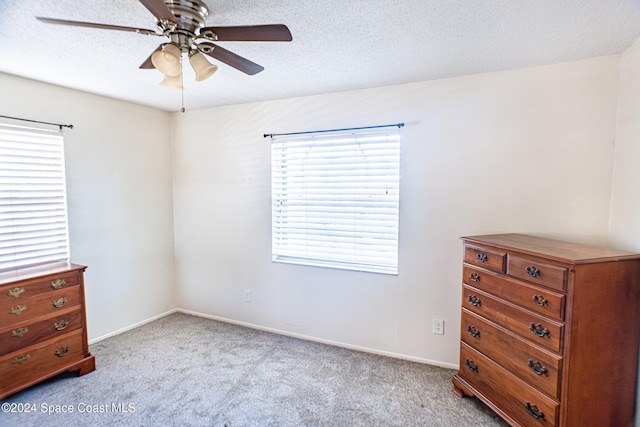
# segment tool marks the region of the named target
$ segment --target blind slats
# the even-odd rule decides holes
[[[68,243],[68,228],[64,166],[63,139],[61,132],[52,132],[15,126],[0,125],[0,271],[33,264],[55,261],[68,261],[69,256]]]
[[[399,205],[400,130],[355,131],[345,134],[300,135],[274,137],[272,144],[272,257],[273,261],[393,274],[397,274]]]

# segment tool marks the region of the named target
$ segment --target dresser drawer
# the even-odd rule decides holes
[[[567,268],[557,266],[543,263],[535,260],[517,256],[509,255],[508,258],[507,273],[511,276],[515,277],[552,288],[560,290],[564,290],[568,272]]]
[[[532,386],[552,397],[559,398],[560,388],[560,372],[563,358],[544,350],[469,312],[463,309],[461,337],[462,341],[474,348]]]
[[[0,305],[8,301],[20,302],[36,295],[56,290],[72,287],[78,285],[80,281],[80,274],[77,272],[68,272],[49,276],[45,278],[32,279],[6,285],[0,286]]]
[[[478,266],[483,268],[501,273],[505,273],[506,261],[506,253],[494,251],[478,247],[467,245],[464,246],[464,261],[467,263]]]
[[[535,286],[501,276],[468,266],[464,264],[463,271],[463,281],[467,284],[492,294],[519,305],[527,309],[561,320],[563,320],[564,314],[564,304],[565,298],[564,294],[554,292],[548,289]]]
[[[78,306],[72,309],[67,309],[61,312],[45,317],[41,317],[33,320],[12,325],[8,328],[3,328],[0,332],[0,356],[4,355],[35,344],[40,341],[47,340],[67,333],[82,327],[81,307]]]
[[[74,286],[69,288],[65,288],[55,291],[39,294],[27,299],[22,299],[2,300],[0,303],[0,325],[10,325],[26,321],[39,316],[49,315],[68,308],[80,305],[82,301],[80,286]]]
[[[558,422],[559,403],[536,390],[472,348],[462,343],[460,351],[460,376],[467,381],[483,391],[485,396],[513,418],[525,426],[556,426]]]
[[[78,330],[57,339],[48,341],[11,353],[0,358],[0,394],[17,384],[24,383],[47,373],[52,372],[84,357],[82,331]]]
[[[562,339],[565,326],[559,322],[539,316],[505,301],[496,298],[476,288],[464,285],[462,306],[467,309],[497,324],[510,331],[535,343],[558,353],[562,353]]]

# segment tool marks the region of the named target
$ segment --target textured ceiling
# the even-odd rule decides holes
[[[211,10],[207,25],[231,25],[286,24],[294,35],[291,43],[218,42],[224,47],[265,67],[265,71],[254,76],[248,76],[224,64],[214,76],[197,84],[189,67],[185,67],[185,105],[192,109],[381,86],[562,62],[623,52],[640,35],[640,0],[313,0],[205,0]],[[181,92],[159,86],[162,75],[155,70],[139,70],[139,66],[165,38],[125,32],[45,24],[35,20],[37,16],[155,29],[154,18],[138,0],[0,0],[0,71],[171,111],[178,111],[181,106]]]

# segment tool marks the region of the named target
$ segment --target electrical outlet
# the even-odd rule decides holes
[[[435,334],[439,334],[443,335],[444,333],[444,320],[438,319],[433,319],[433,333]]]
[[[244,290],[244,302],[251,302],[252,300],[252,291],[250,290]]]

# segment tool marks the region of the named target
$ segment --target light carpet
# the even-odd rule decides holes
[[[96,356],[97,370],[82,377],[64,374],[1,401],[23,412],[0,412],[0,426],[229,426],[440,426],[444,427],[505,426],[489,409],[473,398],[458,398],[452,391],[453,370],[365,353],[265,332],[189,315],[177,313],[91,345],[90,351]]]

